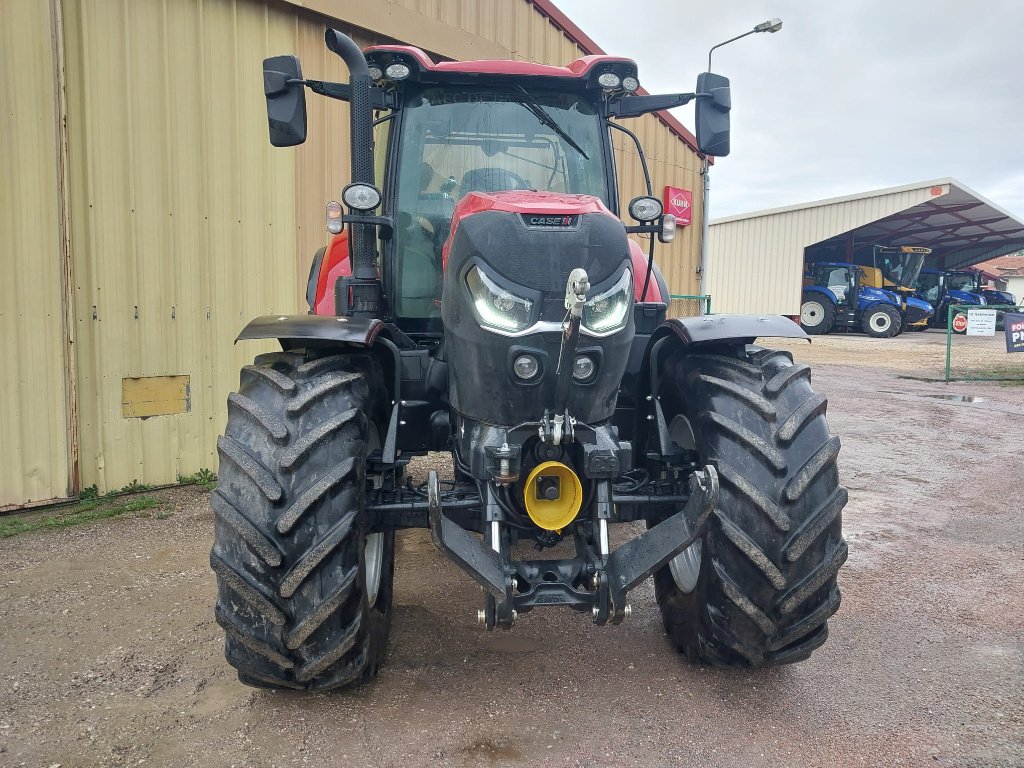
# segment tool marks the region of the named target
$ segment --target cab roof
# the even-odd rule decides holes
[[[364,49],[368,64],[377,67],[384,73],[391,64],[400,63],[407,65],[411,70],[409,76],[397,82],[411,81],[424,83],[473,84],[524,82],[554,87],[578,89],[602,89],[596,80],[602,73],[613,72],[621,78],[637,76],[636,62],[631,59],[606,55],[589,55],[577,58],[564,67],[513,60],[435,61],[420,48],[404,45],[376,45]],[[385,74],[384,82],[389,82]]]

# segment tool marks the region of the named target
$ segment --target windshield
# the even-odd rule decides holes
[[[971,292],[975,290],[975,277],[973,273],[948,273],[947,278],[947,290],[955,290]]]
[[[814,285],[829,288],[840,302],[844,301],[851,282],[851,273],[847,267],[840,265],[819,265],[814,272]]]
[[[940,276],[937,272],[921,273],[916,284],[917,290],[929,301],[933,303],[937,302],[939,298],[939,280]]]
[[[464,90],[425,89],[419,97],[412,97],[404,110],[395,205],[395,263],[397,282],[394,309],[398,317],[418,318],[440,317],[441,249],[449,234],[451,217],[457,201],[471,191],[535,190],[598,196],[607,206],[609,202],[601,138],[602,125],[595,106],[577,94],[511,91],[503,93],[468,89]]]
[[[924,264],[925,254],[921,253],[880,253],[877,266],[882,270],[884,277],[896,285],[904,287],[911,288],[915,285]]]

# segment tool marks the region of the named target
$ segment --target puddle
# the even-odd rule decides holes
[[[944,400],[957,403],[981,403],[986,402],[986,398],[968,395],[952,394],[944,394],[919,393],[896,390],[882,389],[877,391],[883,393]]]
[[[985,398],[967,395],[951,394],[923,394],[919,396],[930,398],[946,400],[951,402],[968,403],[977,403],[986,402]]]
[[[489,739],[479,739],[459,749],[464,755],[475,757],[484,757],[493,763],[503,760],[519,762],[523,755],[522,751],[515,745],[504,739],[496,741]]]

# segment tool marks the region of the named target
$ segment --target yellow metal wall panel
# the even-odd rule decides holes
[[[57,84],[51,36],[50,4],[39,0],[8,0],[0,4],[0,86],[3,102],[0,119],[0,232],[4,236],[0,280],[0,509],[66,497],[70,491],[71,471],[69,460],[67,390],[62,294],[63,259],[60,230],[58,144],[55,95]]]
[[[237,386],[238,369],[261,347],[252,343],[231,345],[243,323],[260,314],[295,310],[300,292],[295,261],[296,240],[294,159],[288,152],[270,152],[259,72],[264,56],[294,49],[296,23],[293,15],[257,2],[174,0],[82,0],[67,5],[66,26],[73,231],[83,484],[111,490],[133,481],[164,484],[199,468],[216,466],[215,441],[225,422],[225,395]],[[120,384],[122,378],[191,375],[192,412],[139,420],[122,416]]]
[[[126,418],[143,418],[189,412],[191,408],[190,377],[186,376],[161,376],[126,378],[122,380],[122,416]]]

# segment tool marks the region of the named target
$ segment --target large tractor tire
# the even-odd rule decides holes
[[[875,305],[864,312],[862,319],[862,327],[865,333],[875,338],[888,338],[898,335],[902,329],[902,319],[900,313],[896,308],[886,305]]]
[[[800,321],[801,328],[810,335],[820,335],[829,333],[835,325],[836,313],[836,307],[830,301],[819,294],[811,292],[803,293],[801,306]]]
[[[327,689],[357,684],[374,676],[385,656],[391,618],[395,533],[369,533],[365,512],[366,457],[375,445],[382,416],[374,395],[384,390],[378,369],[368,356],[348,354],[312,359],[298,352],[262,355],[242,369],[240,391],[229,396],[227,429],[218,442],[220,460],[219,483],[211,498],[216,524],[210,562],[219,583],[215,617],[226,633],[225,655],[243,683],[262,688]]]
[[[702,538],[655,574],[655,591],[667,633],[679,652],[691,661],[730,667],[758,667],[803,661],[828,638],[827,620],[841,605],[836,575],[849,554],[841,529],[841,515],[848,493],[839,483],[837,464],[840,438],[830,435],[825,417],[826,399],[811,389],[809,367],[794,364],[790,354],[747,345],[691,354],[680,353],[669,360],[662,378],[661,396],[676,443],[694,448],[701,464],[714,464],[721,480],[720,498]]]

